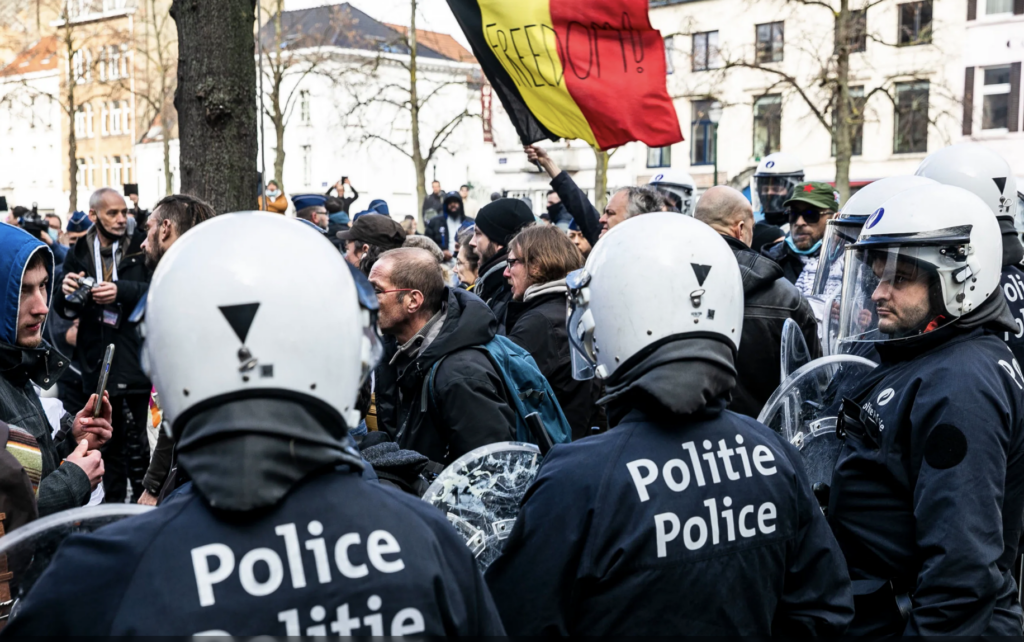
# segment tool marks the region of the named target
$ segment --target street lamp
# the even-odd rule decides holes
[[[718,185],[717,150],[717,137],[718,125],[722,115],[723,108],[722,103],[716,100],[711,105],[708,112],[708,117],[712,124],[713,128],[713,142],[714,164],[714,186]]]

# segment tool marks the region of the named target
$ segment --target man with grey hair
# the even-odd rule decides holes
[[[103,482],[107,502],[124,502],[129,479],[132,486],[132,501],[136,501],[143,491],[142,483],[149,461],[149,448],[146,430],[151,384],[142,370],[139,360],[141,341],[132,313],[147,291],[151,273],[147,267],[142,246],[147,234],[145,229],[136,229],[133,235],[128,232],[128,207],[119,192],[110,188],[102,188],[91,194],[88,217],[94,224],[87,234],[78,240],[66,256],[62,286],[55,289],[53,306],[58,315],[66,319],[79,319],[79,324],[75,357],[81,366],[84,392],[89,395],[96,390],[106,346],[114,344],[115,352],[108,376],[107,388],[113,408],[112,419],[113,436],[102,450],[105,467]],[[95,282],[91,289],[82,289],[87,277]]]
[[[631,186],[619,189],[609,200],[599,220],[601,228],[600,236],[604,236],[611,228],[634,216],[654,212],[668,211],[664,197],[655,190],[648,187],[641,187]]]
[[[780,383],[780,358],[782,329],[786,319],[793,319],[799,326],[813,359],[821,355],[821,348],[817,333],[817,323],[809,304],[795,287],[787,280],[779,265],[749,248],[753,237],[754,219],[751,205],[739,191],[727,186],[717,186],[706,191],[697,202],[694,216],[721,234],[732,250],[740,267],[744,292],[744,320],[739,350],[735,363],[738,374],[738,382],[729,408],[735,412],[756,418],[767,400]]]

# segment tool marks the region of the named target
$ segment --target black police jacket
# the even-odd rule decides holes
[[[384,355],[375,371],[375,395],[378,429],[388,432],[401,448],[419,452],[435,462],[446,465],[472,449],[494,442],[514,440],[517,415],[509,405],[503,380],[486,355],[474,348],[490,341],[495,334],[495,317],[480,298],[464,290],[447,288],[446,316],[439,334],[412,362],[402,367],[392,363],[396,348],[393,340],[387,341]],[[428,375],[437,361],[441,361],[435,373],[433,400],[424,398]]]
[[[222,635],[325,636],[475,636],[504,634],[489,594],[470,552],[441,513],[419,500],[340,468],[306,480],[272,509],[228,517],[213,510],[194,490],[184,491],[151,512],[122,521],[90,534],[69,537],[3,633],[10,636]]]
[[[120,315],[120,325],[116,329],[103,321],[103,306],[98,306],[90,299],[78,314],[79,326],[75,360],[81,366],[84,391],[89,394],[94,393],[97,386],[100,367],[107,344],[114,343],[116,349],[108,380],[107,389],[111,395],[151,392],[151,384],[141,368],[140,357],[142,340],[137,328],[138,324],[129,321],[129,317],[139,301],[148,290],[151,273],[146,266],[141,245],[147,236],[145,230],[138,228],[128,242],[117,265],[118,276],[116,304]],[[76,317],[75,311],[68,309],[61,284],[66,274],[84,272],[95,279],[96,275],[93,240],[95,231],[79,239],[67,256],[62,273],[55,281],[53,293],[53,307],[58,314],[68,320]]]
[[[570,444],[555,446],[547,455],[535,481],[524,498],[521,511],[501,557],[489,567],[485,577],[510,635],[838,635],[853,616],[849,582],[840,551],[811,492],[798,452],[775,433],[747,417],[723,410],[721,401],[712,406],[697,414],[665,422],[633,409],[614,430]]]
[[[723,235],[733,252],[739,265],[744,289],[744,318],[740,346],[735,363],[738,379],[729,408],[735,412],[756,418],[771,395],[780,384],[780,359],[782,328],[788,318],[797,323],[808,347],[811,359],[821,357],[821,346],[817,331],[817,321],[809,304],[795,286],[784,278],[783,270],[779,265],[754,251],[737,239]]]
[[[1024,272],[1017,265],[1003,266],[1000,286],[1001,290],[1013,316],[1017,327],[1017,332],[1005,332],[1001,336],[1010,348],[1019,363],[1024,363]]]
[[[834,470],[828,510],[829,522],[845,555],[857,598],[857,613],[851,634],[986,635],[1021,635],[1021,613],[1011,569],[1021,534],[1024,504],[1024,374],[1006,345],[980,327],[969,331],[950,327],[902,346],[878,346],[882,362],[848,398],[859,410],[847,404],[844,443]],[[893,597],[899,595],[910,612],[902,618]]]

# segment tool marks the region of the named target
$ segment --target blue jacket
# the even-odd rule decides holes
[[[54,262],[52,251],[43,243],[25,231],[7,224],[0,228],[0,283],[3,289],[0,302],[0,343],[11,345],[16,343],[18,315],[22,280],[26,266],[34,253],[44,248],[48,256],[44,262],[50,278],[50,289],[52,294],[54,274]]]
[[[980,330],[938,330],[935,337],[903,346],[878,346],[882,362],[848,397],[860,409],[847,412],[846,437],[834,470],[829,503],[829,521],[846,558],[857,599],[857,615],[849,633],[856,635],[1020,635],[1022,614],[1011,569],[1021,535],[1024,510],[1024,375],[1009,349],[997,337]],[[910,610],[905,621],[892,606],[894,594],[910,594]],[[879,602],[890,609],[872,607]]]
[[[501,636],[504,632],[490,596],[469,550],[441,513],[419,499],[364,479],[344,467],[307,479],[270,510],[228,515],[213,511],[195,490],[185,490],[149,513],[119,522],[91,534],[69,537],[4,632],[4,636],[40,635],[69,636],[167,635],[184,636],[200,633],[243,636],[375,636],[413,634],[425,636]]]
[[[605,433],[551,449],[525,499],[502,556],[489,567],[486,577],[509,635],[692,635],[805,636],[842,634],[853,614],[849,581],[840,551],[813,496],[797,450],[776,434],[749,418],[722,409],[718,406],[672,422],[659,421],[632,409],[618,426]]]

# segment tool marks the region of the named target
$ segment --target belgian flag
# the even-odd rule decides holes
[[[544,139],[576,138],[606,150],[637,139],[654,148],[669,145],[683,140],[678,119],[666,87],[666,60],[663,39],[648,21],[648,0],[447,0],[493,88],[511,118],[524,145]]]

